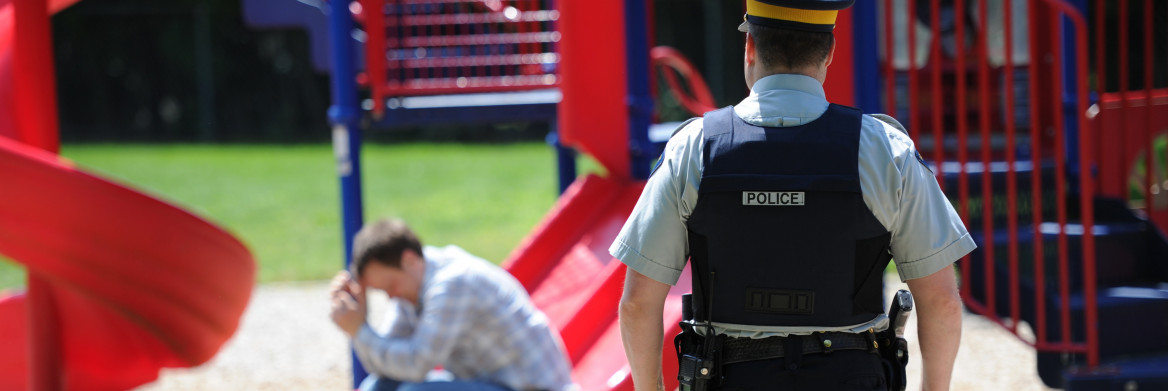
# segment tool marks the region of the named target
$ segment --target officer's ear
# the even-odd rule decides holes
[[[834,54],[834,52],[836,48],[836,42],[833,38],[831,48],[825,62],[824,67],[830,66],[833,60]]]
[[[746,33],[746,36],[744,54],[745,55],[744,62],[747,66],[753,65],[756,60],[757,56],[756,49],[756,45],[754,41],[754,37],[749,33]]]

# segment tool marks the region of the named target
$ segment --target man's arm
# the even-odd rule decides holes
[[[913,294],[917,316],[917,332],[922,356],[920,360],[923,370],[921,389],[925,391],[948,390],[961,335],[962,306],[953,269],[949,267],[945,267],[929,276],[906,281]]]
[[[662,359],[662,348],[664,336],[663,323],[663,308],[670,286],[647,277],[629,267],[627,271],[623,294],[620,302],[619,321],[625,351],[631,368],[634,386],[637,391],[656,390],[663,390]]]
[[[426,303],[419,315],[413,333],[407,336],[395,337],[378,335],[369,325],[361,327],[354,340],[354,347],[360,360],[370,372],[402,381],[415,382],[424,380],[426,374],[435,367],[447,363],[456,344],[469,336],[477,324],[471,320],[481,315],[478,307],[494,305],[493,301],[487,303],[480,293],[465,278],[434,282],[423,292],[421,300]]]

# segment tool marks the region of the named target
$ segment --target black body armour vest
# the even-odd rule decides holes
[[[705,114],[703,165],[698,201],[688,221],[690,255],[694,274],[693,301],[698,319],[742,325],[839,327],[866,323],[882,313],[882,276],[889,259],[890,235],[863,202],[858,174],[858,153],[862,114],[858,109],[832,104],[820,118],[800,126],[769,128],[753,126],[738,118],[731,106]],[[712,313],[705,308],[712,298]]]

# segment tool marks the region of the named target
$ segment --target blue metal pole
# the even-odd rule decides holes
[[[866,113],[880,112],[880,85],[881,80],[878,47],[877,6],[876,1],[857,1],[853,7],[855,62],[855,79],[856,105]]]
[[[546,141],[555,151],[557,159],[557,173],[559,194],[563,194],[567,189],[575,180],[577,176],[576,151],[560,143],[557,124],[557,120],[552,120],[550,123],[551,130],[547,136]]]
[[[632,178],[647,179],[651,172],[651,162],[656,156],[655,149],[648,136],[648,131],[651,123],[653,110],[653,101],[650,91],[650,68],[648,51],[649,47],[647,0],[625,0],[625,9],[627,76],[629,115],[629,129]]]
[[[360,124],[360,110],[355,82],[355,54],[350,33],[353,28],[353,22],[349,10],[349,2],[335,0],[328,3],[329,44],[331,51],[331,63],[333,71],[332,84],[332,105],[327,112],[332,126],[332,137],[338,175],[340,179],[342,215],[344,264],[347,269],[352,257],[351,251],[353,238],[363,224],[363,211],[360,168],[361,133]],[[368,375],[352,351],[352,371],[354,388]]]
[[[1057,98],[1062,99],[1065,128],[1066,152],[1067,159],[1066,166],[1071,180],[1068,186],[1072,189],[1079,189],[1080,175],[1086,175],[1091,173],[1080,173],[1079,134],[1079,115],[1077,107],[1078,97],[1077,92],[1078,82],[1078,65],[1076,61],[1077,51],[1087,49],[1077,47],[1075,36],[1075,27],[1065,15],[1059,18],[1061,25],[1063,53],[1062,61],[1063,65],[1063,96]],[[1089,15],[1086,0],[1072,0],[1068,2],[1073,5],[1084,15]]]

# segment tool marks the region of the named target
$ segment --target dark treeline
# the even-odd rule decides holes
[[[303,141],[324,139],[329,92],[327,75],[315,72],[308,61],[307,33],[293,30],[253,31],[243,25],[239,0],[85,0],[53,17],[62,138],[69,141]]]
[[[53,22],[62,138],[67,141],[208,142],[320,142],[329,140],[326,112],[330,102],[329,75],[313,68],[306,29],[256,29],[243,24],[241,0],[84,0],[53,17]],[[735,103],[747,93],[740,68],[744,35],[734,30],[742,14],[742,2],[719,0],[653,0],[653,44],[673,46],[687,55],[704,74],[719,106]],[[372,133],[374,140],[410,140],[501,141],[542,139],[549,129],[546,123],[513,123],[413,127]],[[1118,41],[1117,22],[1131,31],[1131,88],[1143,87],[1142,2],[1134,2],[1126,18],[1120,18],[1115,5],[1107,6],[1108,42]],[[667,122],[690,116],[665,91],[664,83],[658,77],[657,119]],[[1163,8],[1168,5],[1156,1],[1154,33],[1157,38],[1156,67],[1168,62],[1168,51],[1162,51],[1165,26]],[[1117,44],[1105,47],[1108,70],[1107,90],[1119,89]],[[1164,72],[1156,72],[1155,86],[1165,86]],[[613,22],[597,22],[601,29]]]
[[[299,29],[255,29],[243,23],[241,0],[84,0],[52,17],[62,139],[72,142],[328,142],[327,108],[330,102],[329,75],[313,69],[307,31]],[[720,105],[734,103],[747,92],[741,78],[741,34],[734,30],[742,4],[720,0],[653,0],[655,44],[678,47],[705,73],[722,75],[707,80]],[[399,140],[509,141],[542,139],[549,129],[544,122],[413,127],[371,134],[372,139]],[[688,116],[673,100],[665,96],[658,105],[661,120],[678,120]]]

